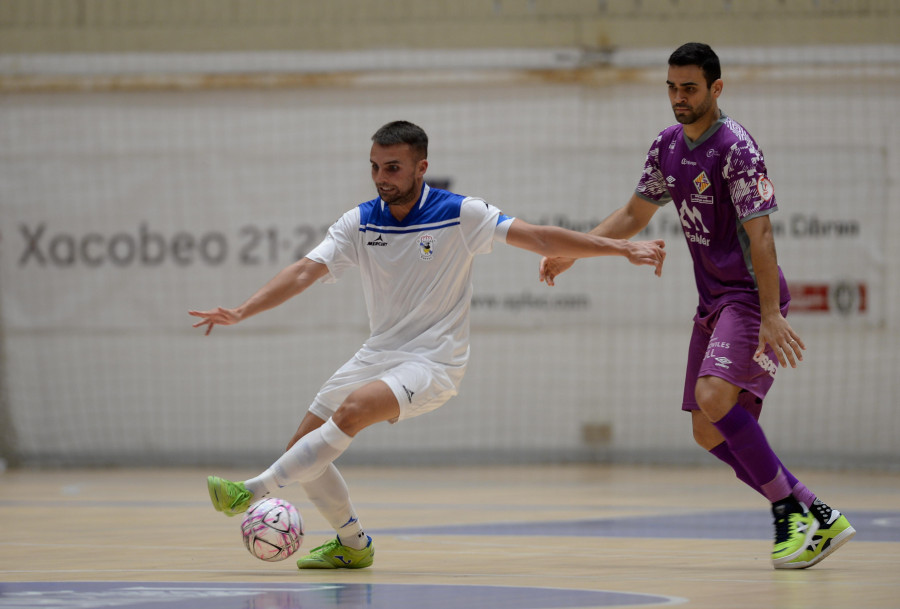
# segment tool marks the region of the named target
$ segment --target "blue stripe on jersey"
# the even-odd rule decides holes
[[[466,197],[454,193],[429,187],[424,206],[420,203],[422,198],[403,220],[399,221],[391,214],[388,206],[382,207],[380,197],[359,205],[360,215],[360,232],[388,233],[399,234],[444,228],[460,224],[461,203]]]
[[[417,225],[412,228],[389,228],[381,227],[370,224],[360,227],[360,232],[364,232],[371,231],[375,233],[388,234],[398,234],[417,233],[426,230],[434,230],[459,225],[461,221],[457,220],[441,224],[435,225],[431,224],[423,225]]]
[[[498,225],[507,220],[513,219],[513,217],[509,216],[506,215],[501,212],[499,215],[498,219],[497,224]]]

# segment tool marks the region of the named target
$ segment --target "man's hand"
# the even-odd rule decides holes
[[[209,335],[212,330],[214,325],[232,325],[239,322],[240,318],[234,309],[228,309],[221,307],[207,311],[189,311],[190,315],[201,318],[201,320],[191,326],[195,328],[207,325],[205,335]]]
[[[764,352],[766,343],[772,347],[781,366],[785,367],[789,361],[792,368],[796,368],[798,362],[803,360],[802,351],[806,349],[805,345],[800,337],[793,330],[781,313],[763,316],[760,326],[759,343],[755,356],[759,357]]]
[[[572,258],[556,257],[543,257],[540,263],[539,270],[539,277],[540,281],[544,282],[549,286],[555,286],[554,278],[567,270],[573,265],[576,259]]]
[[[639,265],[650,265],[655,266],[655,275],[661,276],[663,264],[666,256],[665,248],[665,244],[663,240],[654,240],[652,241],[637,241],[628,243],[628,259],[632,264]]]
[[[626,241],[626,256],[631,263],[637,265],[650,265],[655,267],[655,274],[660,277],[666,254],[664,240],[654,240],[652,241]],[[557,257],[543,257],[539,266],[539,280],[550,286],[554,286],[556,277],[570,268],[575,262],[575,258]]]

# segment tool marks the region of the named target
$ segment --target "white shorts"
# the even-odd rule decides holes
[[[458,393],[459,386],[465,371],[465,367],[445,366],[412,354],[400,352],[387,352],[373,353],[362,350],[337,370],[321,388],[309,409],[311,413],[325,420],[331,417],[351,392],[378,379],[387,384],[396,397],[400,408],[400,416],[391,423],[410,418],[435,410]]]

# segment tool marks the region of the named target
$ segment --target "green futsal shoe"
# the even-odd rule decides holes
[[[367,536],[368,542],[365,548],[359,550],[348,547],[341,544],[338,537],[314,549],[307,555],[297,561],[298,569],[338,569],[342,568],[357,569],[372,566],[374,558],[374,547],[371,537]]]
[[[828,556],[852,538],[856,532],[845,516],[838,511],[817,500],[813,506],[812,511],[819,523],[819,527],[810,537],[802,553],[792,560],[785,563],[781,568],[807,568],[816,564]]]
[[[248,490],[242,482],[234,482],[214,476],[208,476],[208,490],[211,501],[216,510],[221,512],[230,517],[245,512],[252,502],[253,494]]]
[[[795,511],[789,512],[789,506],[783,505],[773,506],[773,510],[775,529],[775,541],[772,553],[772,561],[775,569],[797,568],[789,564],[805,552],[810,539],[820,526],[813,514],[806,510],[805,506],[801,504],[802,512]]]

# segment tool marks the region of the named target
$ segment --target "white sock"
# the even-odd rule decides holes
[[[282,455],[276,462],[260,475],[245,481],[245,485],[254,495],[255,500],[295,482],[305,483],[319,478],[330,464],[347,449],[353,438],[344,432],[329,418],[322,426],[304,436]]]
[[[360,550],[364,548],[368,545],[369,539],[358,521],[350,521],[343,527],[339,531],[338,538],[342,545],[355,549]],[[352,527],[356,532],[351,532],[346,529]]]
[[[367,545],[368,539],[359,521],[356,513],[351,503],[347,486],[344,480],[334,464],[330,464],[318,479],[302,483],[309,499],[337,532],[339,540],[343,545],[356,549],[362,549]]]

